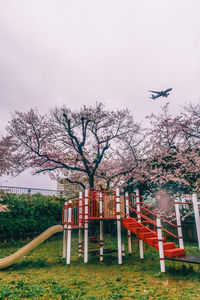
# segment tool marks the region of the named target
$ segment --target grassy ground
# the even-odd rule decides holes
[[[104,256],[104,262],[99,264],[99,257],[95,256],[89,256],[89,262],[87,265],[77,259],[77,237],[73,235],[72,242],[72,259],[70,267],[66,265],[62,258],[62,236],[59,234],[41,245],[20,261],[11,267],[4,270],[0,270],[0,299],[20,299],[24,298],[35,299],[68,299],[73,300],[85,299],[89,300],[104,299],[138,299],[142,300],[163,299],[200,299],[200,270],[198,265],[192,265],[177,263],[166,261],[166,274],[160,274],[160,268],[158,254],[154,249],[148,248],[145,251],[145,260],[140,260],[137,252],[123,258],[123,265],[118,267],[117,260],[117,253]],[[27,242],[22,242],[15,245],[1,245],[0,257],[8,256],[22,246]],[[107,235],[105,238],[105,248],[116,248],[116,238],[111,238]],[[199,251],[195,245],[186,245],[187,253],[198,255]],[[136,249],[138,243],[133,243]]]

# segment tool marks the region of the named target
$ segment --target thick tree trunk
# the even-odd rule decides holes
[[[94,189],[94,176],[92,175],[90,176],[89,177],[89,183],[90,189]]]
[[[106,190],[109,190],[110,188],[110,180],[107,180],[106,185]]]

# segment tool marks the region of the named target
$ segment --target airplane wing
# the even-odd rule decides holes
[[[170,89],[166,89],[165,92],[166,93],[172,90],[174,88],[168,88]]]
[[[156,91],[148,90],[150,92],[160,94],[161,92],[160,91]]]

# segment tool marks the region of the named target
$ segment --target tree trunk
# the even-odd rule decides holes
[[[107,180],[106,185],[106,190],[109,190],[110,188],[110,180]]]
[[[95,189],[94,188],[94,177],[95,176],[91,175],[89,177],[89,185],[91,190]]]

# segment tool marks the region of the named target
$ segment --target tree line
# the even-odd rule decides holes
[[[82,106],[79,111],[74,111],[66,106],[51,110],[49,114],[40,114],[37,110],[31,109],[25,113],[16,111],[9,122],[6,130],[7,134],[0,139],[0,175],[8,174],[17,175],[30,168],[33,174],[46,173],[53,179],[62,179],[69,184],[76,184],[83,188],[87,187],[93,189],[110,189],[118,185],[128,190],[139,185],[141,189],[154,191],[164,186],[174,190],[182,190],[193,191],[199,189],[200,150],[200,105],[187,105],[182,113],[174,116],[170,112],[168,103],[163,105],[161,113],[153,114],[147,117],[149,124],[147,129],[135,121],[133,113],[127,109],[107,110],[103,103],[97,103],[92,106]]]

